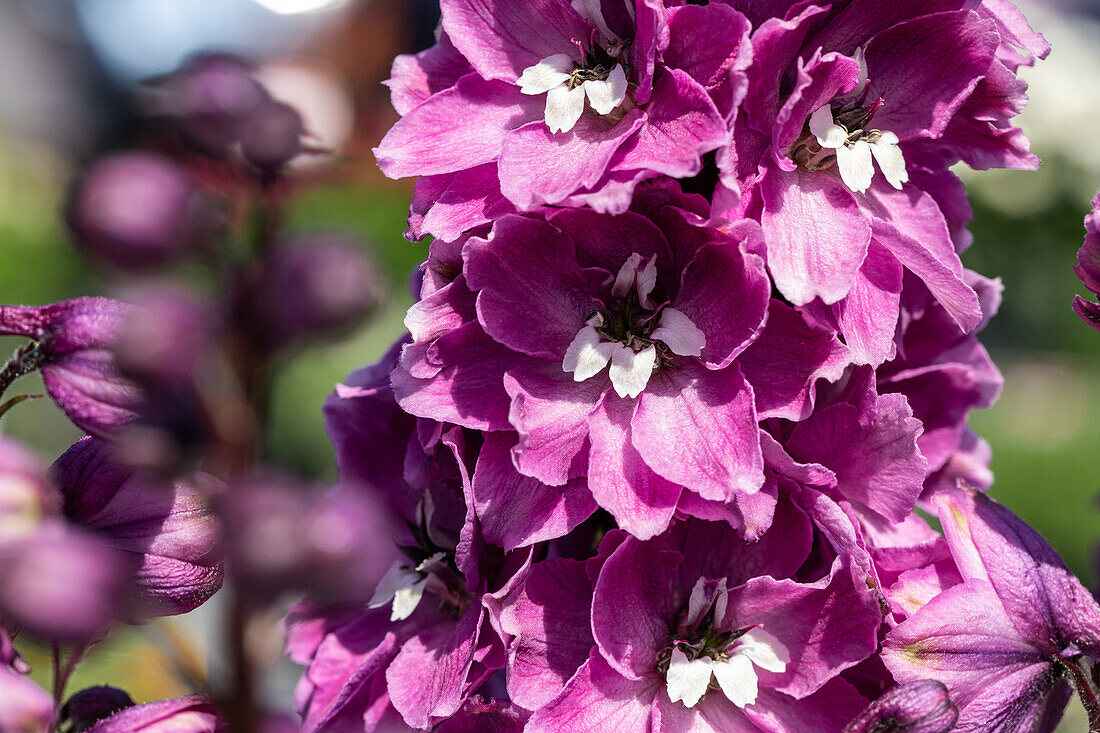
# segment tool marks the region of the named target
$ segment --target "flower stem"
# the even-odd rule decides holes
[[[1089,723],[1089,733],[1100,733],[1100,701],[1094,688],[1087,677],[1076,662],[1064,661],[1063,665],[1067,671],[1068,676],[1086,711]]]

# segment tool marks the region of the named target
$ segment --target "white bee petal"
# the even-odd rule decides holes
[[[681,701],[688,708],[694,707],[706,693],[712,674],[713,660],[707,657],[703,657],[690,661],[679,648],[673,650],[669,668],[666,674],[666,684],[670,700],[674,702]]]
[[[598,374],[608,363],[610,359],[610,350],[597,331],[590,324],[580,330],[568,348],[563,360],[563,370],[573,373],[575,382],[582,382]]]
[[[883,132],[879,139],[870,144],[871,151],[879,167],[891,185],[896,189],[901,190],[903,185],[909,178],[903,154],[898,144],[898,139],[896,135],[890,132]]]
[[[852,192],[863,193],[870,187],[874,174],[871,147],[866,141],[860,140],[851,146],[843,145],[837,149],[837,162],[843,182]]]
[[[627,88],[627,81],[623,65],[616,65],[606,81],[586,81],[583,85],[592,108],[600,115],[607,115],[622,104],[625,99]]]
[[[550,90],[547,95],[545,111],[545,120],[552,133],[569,132],[576,124],[584,110],[585,91],[583,85],[572,89],[563,84]]]
[[[738,640],[737,653],[749,659],[757,666],[770,672],[781,673],[785,671],[787,665],[790,661],[790,656],[788,648],[772,634],[758,627],[750,630],[741,636]]]
[[[526,68],[517,81],[522,93],[528,95],[537,95],[545,93],[566,83],[574,66],[572,58],[566,54],[556,54],[543,59],[536,65]]]
[[[848,132],[834,121],[832,111],[829,105],[825,105],[811,115],[809,126],[811,133],[815,135],[820,145],[824,148],[836,149],[842,147],[848,136]]]
[[[609,374],[616,393],[621,397],[637,398],[646,387],[653,372],[653,368],[656,363],[656,350],[652,345],[639,352],[635,352],[627,346],[617,343],[611,343],[612,350]]]
[[[758,695],[758,678],[751,661],[746,656],[736,655],[725,661],[713,664],[713,673],[723,693],[735,706],[742,707],[755,703]]]
[[[651,339],[661,341],[666,344],[673,353],[683,356],[700,356],[702,350],[706,344],[705,334],[693,324],[687,316],[674,308],[666,307],[660,313],[660,325],[650,335]]]

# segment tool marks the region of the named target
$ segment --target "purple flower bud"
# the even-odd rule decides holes
[[[142,383],[188,383],[198,376],[202,362],[214,349],[219,323],[210,306],[191,292],[178,287],[151,286],[127,296],[127,300],[136,306],[121,324],[115,349],[116,359],[121,372]]]
[[[151,733],[169,731],[186,731],[190,733],[221,733],[229,731],[228,722],[210,699],[199,694],[175,699],[159,701],[127,708],[99,722],[89,730],[93,733]]]
[[[41,373],[47,392],[78,428],[101,437],[106,436],[119,426],[131,422],[136,416],[133,410],[140,400],[140,391],[135,385],[119,375],[111,350],[116,340],[120,323],[131,307],[126,304],[105,298],[80,298],[42,306],[0,306],[0,335],[16,335],[32,339],[35,343],[19,350],[16,355],[0,372],[0,393],[17,378],[37,370]]]
[[[54,720],[54,705],[50,695],[29,678],[5,668],[0,668],[0,731],[12,731],[13,733],[46,731]]]
[[[45,517],[58,514],[59,506],[57,493],[48,479],[45,470],[37,460],[19,444],[0,438],[0,543],[23,537],[37,530]]]
[[[949,697],[947,688],[937,680],[925,679],[897,686],[889,690],[871,704],[844,729],[844,733],[945,733],[953,728],[959,716],[958,710]]]
[[[207,244],[220,223],[214,202],[203,192],[185,169],[163,156],[142,152],[128,152],[105,158],[92,165],[74,187],[68,207],[67,220],[76,237],[77,244],[88,254],[119,268],[139,268],[173,261]]]
[[[86,641],[105,631],[119,617],[129,575],[125,561],[118,552],[90,536],[52,521],[32,536],[0,546],[0,610],[6,618],[38,636],[57,641]]]
[[[184,68],[163,82],[165,109],[185,137],[204,152],[216,156],[224,155],[229,147],[241,139],[242,130],[259,107],[270,102],[270,96],[260,83],[251,76],[252,67],[241,59],[227,54],[205,54],[192,59]]]
[[[389,529],[396,524],[383,507],[364,493],[350,487],[341,487],[322,493],[287,476],[264,476],[235,487],[226,496],[226,517],[231,556],[253,594],[270,598],[288,590],[301,590],[322,601],[367,600],[396,557]]]
[[[109,717],[120,711],[133,706],[134,702],[128,693],[123,690],[108,686],[98,686],[84,689],[73,695],[62,707],[60,711],[61,723],[68,723],[73,733],[79,733],[92,727],[99,721]]]
[[[264,171],[276,171],[302,152],[301,137],[304,133],[304,127],[300,114],[292,107],[284,103],[271,101],[258,107],[253,111],[241,132],[241,151],[247,161]]]
[[[342,234],[313,234],[285,243],[275,255],[263,275],[250,290],[253,294],[250,322],[261,332],[257,335],[265,347],[273,351],[295,341],[337,333],[361,323],[381,302],[382,281],[364,255],[364,245]]]
[[[121,552],[136,570],[134,593],[138,602],[137,614],[170,615],[188,612],[205,602],[222,586],[222,571],[220,550],[221,530],[205,499],[221,490],[221,483],[212,476],[199,473],[170,482],[136,471],[114,460],[109,446],[93,438],[85,438],[75,444],[54,463],[52,474],[63,495],[65,517],[93,533],[107,545]]]

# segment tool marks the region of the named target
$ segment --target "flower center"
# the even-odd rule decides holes
[[[856,53],[862,70],[860,82],[852,93],[836,101],[840,104],[834,109],[832,103],[825,105],[814,112],[807,122],[802,135],[792,148],[790,158],[805,170],[816,171],[836,166],[845,185],[854,192],[865,193],[873,181],[875,161],[889,183],[899,191],[909,179],[903,154],[899,146],[899,138],[892,132],[869,128],[870,123],[885,103],[885,93],[867,105],[868,85],[866,65],[862,53]]]
[[[575,2],[574,6],[593,26],[587,47],[575,39],[576,50],[573,54],[561,53],[552,55],[525,69],[517,81],[524,95],[547,95],[544,117],[551,132],[567,132],[573,129],[583,113],[586,99],[596,113],[614,123],[619,122],[633,103],[628,98],[627,68],[621,59],[630,42],[619,39],[609,30],[603,18],[599,3]]]
[[[464,577],[457,567],[454,550],[442,548],[433,541],[429,527],[431,519],[431,501],[422,504],[418,509],[418,525],[408,524],[414,535],[415,544],[398,546],[408,560],[396,560],[380,581],[368,604],[369,608],[379,608],[392,601],[391,622],[407,619],[418,607],[426,591],[439,598],[439,611],[455,620],[466,610],[472,600],[466,589]]]
[[[700,578],[693,589],[681,628],[687,631],[681,638],[670,638],[670,645],[657,654],[656,670],[665,677],[669,700],[682,702],[688,708],[694,707],[709,690],[720,690],[731,702],[740,707],[755,703],[758,695],[758,668],[778,673],[784,672],[790,657],[785,645],[758,625],[723,631],[718,630],[731,626],[727,617],[728,595],[725,579],[714,582]]]
[[[652,374],[662,366],[671,366],[675,355],[699,357],[706,342],[705,335],[681,312],[663,303],[655,306],[650,297],[658,284],[655,257],[644,258],[635,252],[623,266],[612,284],[610,298],[591,314],[567,350],[563,362],[563,370],[573,373],[575,381],[580,382],[594,377],[610,363],[609,375],[614,388],[621,397],[637,397],[645,388]]]

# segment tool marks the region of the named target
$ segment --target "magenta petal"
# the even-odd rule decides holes
[[[828,173],[806,171],[800,168],[789,172],[772,167],[767,170],[760,185],[764,204],[762,222],[768,247],[768,267],[780,292],[795,305],[805,305],[819,296],[826,304],[834,303],[847,295],[865,258],[871,237],[871,227],[852,194],[839,179]]]
[[[900,23],[877,35],[867,46],[866,54],[870,83],[870,100],[885,93],[887,102],[875,119],[875,127],[893,132],[902,140],[918,137],[934,138],[941,135],[954,113],[970,94],[994,60],[1000,40],[994,23],[981,21],[975,13],[964,10],[959,12],[928,15]]]
[[[812,694],[842,670],[852,666],[873,654],[878,647],[877,628],[881,615],[876,594],[861,583],[857,587],[851,574],[842,570],[830,578],[811,585],[803,585],[790,580],[778,580],[768,577],[757,577],[730,591],[729,606],[740,624],[760,624],[762,628],[777,637],[789,650],[791,659],[783,673],[761,672],[762,684],[798,698]]]
[[[410,207],[410,232],[417,240],[428,234],[438,239],[453,240],[465,232],[517,211],[501,194],[496,163],[487,163],[480,166],[437,177],[423,177],[418,180],[413,202]],[[446,185],[440,190],[428,190],[423,182],[431,178],[447,178]]]
[[[759,336],[742,354],[738,362],[755,395],[758,418],[779,417],[797,421],[808,417],[813,407],[815,383],[820,378],[831,382],[839,379],[850,360],[848,349],[830,332],[810,326],[798,312],[778,300],[770,300],[767,324]]]
[[[508,694],[514,702],[530,710],[537,710],[559,695],[567,682],[586,661],[595,643],[591,635],[590,616],[592,585],[586,574],[584,564],[574,560],[557,558],[536,563],[522,586],[506,599],[501,617],[502,631],[516,638],[509,651]]]
[[[728,241],[718,241],[701,246],[683,273],[680,291],[672,305],[706,335],[706,344],[700,357],[711,368],[724,368],[753,341],[763,326],[769,303],[771,290],[762,259],[756,255],[743,252],[741,248]]]
[[[875,240],[887,249],[908,269],[923,280],[926,286],[965,332],[971,332],[982,320],[982,311],[977,295],[964,280],[960,271],[938,259],[932,252],[919,242],[904,234],[894,225],[875,218],[873,225]]]
[[[922,429],[902,395],[886,394],[878,397],[872,408],[865,408],[863,414],[855,406],[845,403],[835,404],[815,413],[813,417],[797,425],[787,444],[793,455],[805,461],[821,463],[836,473],[838,490],[847,498],[859,502],[892,521],[900,522],[911,512],[922,490],[928,464],[916,447],[916,440]]]
[[[498,344],[486,335],[479,324],[474,321],[456,329],[436,340],[432,346],[440,363],[446,365],[436,377],[429,379],[417,379],[401,366],[394,370],[392,377],[395,395],[402,408],[414,415],[482,430],[506,430],[511,428],[508,418],[510,401],[503,385],[504,373],[518,363],[522,357]]]
[[[535,713],[525,728],[525,733],[591,733],[597,731],[651,732],[651,708],[658,689],[658,680],[654,677],[643,682],[631,680],[623,677],[608,665],[594,650],[589,659],[567,684],[562,694]]]
[[[408,724],[418,728],[428,728],[439,718],[447,717],[457,711],[465,696],[466,677],[472,665],[478,630],[485,612],[480,604],[474,604],[454,622],[444,617],[404,643],[386,672],[386,679],[392,703]]]
[[[794,89],[780,110],[771,133],[773,153],[776,157],[776,163],[787,170],[794,170],[795,164],[787,157],[797,140],[801,135],[810,116],[820,108],[831,103],[833,99],[855,88],[860,72],[859,64],[853,59],[835,53],[823,54],[819,48],[809,61],[798,60],[798,78]]]
[[[849,294],[836,305],[837,319],[854,363],[880,365],[894,355],[894,339],[900,308],[903,270],[896,258],[876,242],[872,241],[865,260]]]
[[[664,549],[665,543],[657,541],[642,542],[628,537],[604,563],[595,586],[592,611],[592,631],[602,657],[621,674],[631,679],[642,680],[654,676],[654,656],[667,645],[679,601],[673,597],[672,589],[677,570],[684,558],[680,553]]]
[[[549,223],[513,215],[496,221],[488,239],[470,238],[463,250],[466,280],[470,288],[478,292],[477,303],[478,316],[487,333],[498,342],[516,351],[540,358],[560,361],[595,306],[594,297],[610,273],[597,268],[581,269],[576,264],[573,241]]]
[[[975,554],[1019,634],[1040,649],[1057,654],[1071,643],[1094,654],[1100,649],[1100,609],[1089,592],[1071,572],[1045,539],[1006,508],[984,495],[973,491],[958,491],[938,495],[935,500],[953,555]],[[964,577],[976,577],[973,568],[957,559]]]
[[[515,81],[525,69],[554,54],[576,52],[572,40],[587,41],[592,27],[564,0],[533,0],[517,3],[510,0],[441,0],[442,27],[455,46],[484,78]]]
[[[504,139],[498,164],[503,195],[524,211],[543,203],[558,203],[572,194],[595,185],[602,179],[613,156],[620,146],[644,124],[645,113],[635,108],[617,123],[610,123],[590,113],[584,115],[569,132],[553,133],[541,118],[514,131]]]
[[[511,450],[515,442],[514,433],[488,433],[479,454],[472,484],[474,506],[481,523],[481,531],[485,540],[509,550],[565,535],[593,513],[598,506],[583,479],[574,479],[562,487],[551,487],[517,472],[512,463]]]
[[[612,514],[619,526],[639,538],[647,539],[664,531],[671,521],[682,493],[682,487],[659,476],[646,464],[631,443],[630,424],[636,403],[608,392],[589,420],[591,447],[589,452],[588,477],[589,488],[597,503]]]
[[[839,676],[831,680],[813,694],[797,700],[790,696],[766,687],[762,688],[756,704],[746,708],[745,713],[758,729],[783,733],[799,733],[810,730],[832,731],[847,730],[843,728],[868,702],[852,685]]]
[[[684,70],[711,93],[723,115],[731,116],[748,86],[745,70],[751,62],[752,49],[748,37],[752,25],[741,13],[726,5],[712,4],[706,6],[686,5],[669,9],[670,43],[662,58],[666,66]]]
[[[647,109],[647,117],[635,136],[624,146],[614,164],[616,170],[648,170],[678,178],[686,178],[696,174],[702,169],[702,156],[728,142],[729,135],[726,123],[705,89],[686,72],[678,69],[667,69],[657,76],[652,99]]]
[[[519,434],[519,441],[513,451],[513,459],[519,471],[552,486],[560,486],[583,472],[589,417],[607,387],[607,379],[598,376],[580,383],[574,381],[571,374],[563,371],[559,363],[539,361],[510,370],[504,377],[504,385],[512,400],[509,415],[510,423]]]
[[[510,132],[537,118],[542,126],[543,102],[535,97],[522,94],[517,86],[503,81],[487,81],[474,74],[468,74],[453,87],[433,96],[413,109],[395,124],[374,151],[383,172],[390,178],[451,173],[490,162],[500,155],[503,143]]]
[[[392,105],[399,115],[404,115],[431,96],[455,85],[461,77],[473,70],[444,34],[435,46],[416,54],[399,55],[395,58],[391,71],[391,78],[383,83],[390,88]]]
[[[760,133],[770,134],[781,105],[780,89],[783,78],[799,52],[808,34],[817,30],[829,8],[812,5],[800,4],[794,7],[799,10],[799,15],[786,21],[782,17],[786,10],[791,8],[791,3],[783,3],[783,8],[774,8],[776,17],[767,17],[757,28],[752,36],[754,61],[748,70],[749,88],[744,104],[750,123]]]
[[[697,362],[680,359],[675,370],[663,370],[654,374],[639,400],[638,407],[631,424],[631,441],[648,466],[664,478],[681,485],[708,499],[723,501],[733,500],[739,492],[754,493],[763,485],[763,460],[759,443],[752,387],[745,380],[736,364],[718,371],[709,371]]]
[[[672,255],[669,243],[663,231],[649,218],[630,211],[617,216],[602,215],[588,208],[568,208],[554,211],[550,220],[553,225],[573,239],[577,246],[575,254],[577,263],[583,268],[601,268],[611,274],[616,274],[634,252],[645,257],[655,256],[659,273],[673,270]]]

